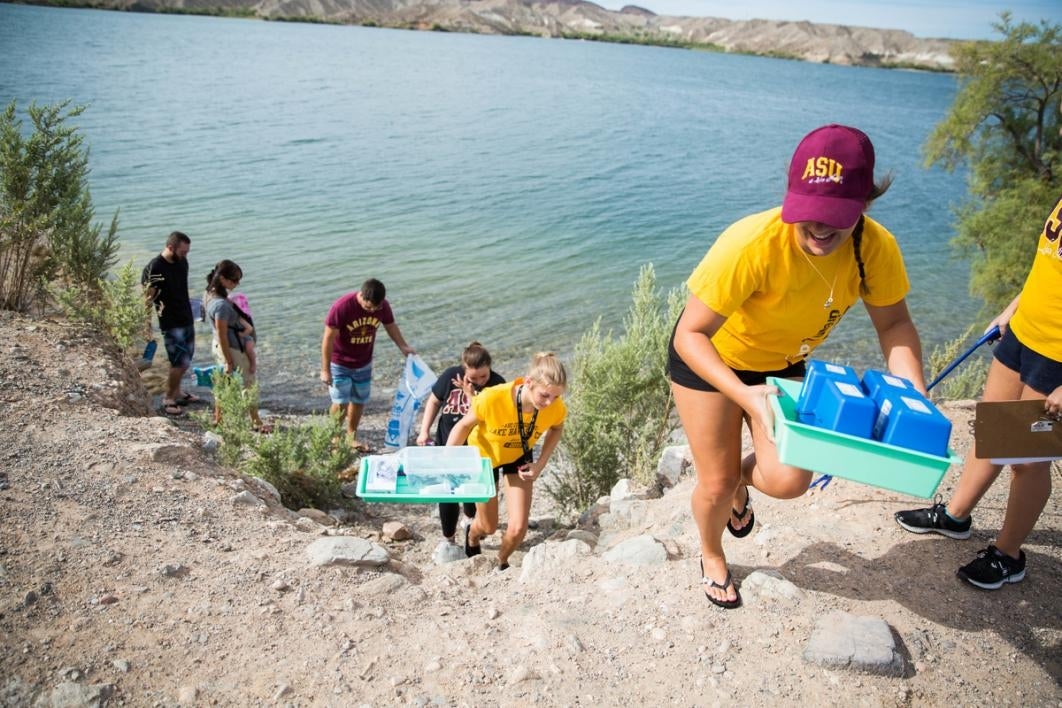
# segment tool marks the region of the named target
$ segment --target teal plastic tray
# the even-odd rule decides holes
[[[939,457],[869,439],[844,434],[798,422],[796,414],[796,404],[801,388],[800,382],[768,377],[768,383],[779,388],[780,396],[768,396],[775,419],[775,436],[780,462],[804,469],[923,498],[932,498],[948,468],[962,460],[949,447],[948,456]]]
[[[368,502],[399,503],[409,504],[415,503],[478,502],[485,502],[496,496],[496,489],[493,473],[489,458],[481,458],[481,469],[478,478],[469,480],[469,482],[482,484],[485,491],[478,495],[426,495],[418,493],[409,483],[409,478],[401,475],[398,477],[395,492],[367,492],[365,488],[368,477],[368,458],[362,458],[356,491],[357,496]]]

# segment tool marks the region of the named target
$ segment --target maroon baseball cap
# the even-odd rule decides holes
[[[789,167],[787,192],[782,205],[782,220],[787,223],[810,221],[823,223],[835,228],[844,229],[855,225],[866,206],[866,201],[873,189],[874,149],[870,139],[858,129],[841,125],[831,124],[816,129],[804,137],[796,148]]]

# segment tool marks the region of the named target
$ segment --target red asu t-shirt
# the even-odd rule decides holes
[[[326,319],[326,326],[340,330],[333,347],[331,359],[333,363],[349,368],[361,368],[371,363],[377,330],[381,324],[388,325],[395,321],[388,301],[384,299],[379,308],[372,312],[365,310],[358,301],[356,291],[339,298],[331,307]]]

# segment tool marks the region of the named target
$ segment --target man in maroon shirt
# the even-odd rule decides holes
[[[348,293],[333,303],[326,318],[322,346],[321,380],[329,387],[332,415],[336,414],[346,405],[346,426],[354,449],[360,452],[369,452],[368,446],[357,439],[358,426],[371,389],[373,351],[378,327],[382,324],[389,336],[404,355],[414,354],[415,350],[406,343],[395,321],[389,304],[385,297],[387,288],[376,278],[364,281],[359,292]]]

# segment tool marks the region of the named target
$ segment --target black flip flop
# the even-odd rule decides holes
[[[744,526],[739,529],[735,528],[730,520],[727,521],[727,528],[732,535],[737,538],[744,538],[752,531],[755,523],[755,518],[754,511],[750,509],[751,497],[747,485],[745,485],[746,499],[744,506],[740,511],[732,508],[732,514],[735,515],[740,519],[744,518],[748,513],[748,521]]]
[[[735,592],[736,596],[734,600],[717,600],[705,591],[705,597],[715,605],[724,609],[734,609],[742,606],[742,597],[735,586]],[[710,579],[704,574],[703,563],[703,558],[700,563],[702,577],[700,582],[709,587],[724,590],[734,585],[732,575],[728,568],[727,575],[723,584],[720,584]]]

